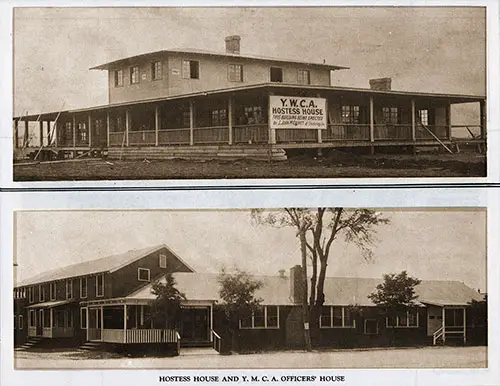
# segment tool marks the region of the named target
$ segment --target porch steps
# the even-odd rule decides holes
[[[14,351],[25,351],[30,349],[39,344],[43,339],[42,337],[30,337],[26,342],[19,346],[14,349]]]
[[[275,160],[287,160],[286,152],[280,148],[271,148],[265,145],[252,145],[244,146],[232,145],[234,146],[224,145],[217,146],[211,145],[205,146],[173,146],[143,147],[127,147],[123,148],[117,147],[112,147],[108,149],[108,159],[138,160],[173,159],[200,160],[207,160],[218,159],[229,160],[246,159],[262,161]]]
[[[80,349],[78,350],[85,351],[94,351],[101,350],[102,348],[102,343],[100,342],[86,342],[78,348]]]

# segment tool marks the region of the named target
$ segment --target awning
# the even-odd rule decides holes
[[[76,302],[76,300],[71,299],[69,300],[53,301],[49,302],[45,302],[32,305],[31,305],[27,307],[28,309],[35,308],[54,308],[63,305],[71,303]]]

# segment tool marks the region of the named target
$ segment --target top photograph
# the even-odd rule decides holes
[[[486,123],[486,7],[117,7],[19,7],[13,9],[13,181],[247,179],[425,177],[486,177],[487,130]]]

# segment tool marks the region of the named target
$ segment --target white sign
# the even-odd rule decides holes
[[[178,69],[172,69],[171,71],[172,75],[180,75],[180,70]]]
[[[269,101],[269,118],[270,128],[275,129],[285,128],[300,129],[327,129],[326,106],[326,99],[322,98],[297,97],[281,96],[277,96],[271,95]]]

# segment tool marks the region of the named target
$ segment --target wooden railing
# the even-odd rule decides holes
[[[180,338],[176,330],[166,329],[131,329],[126,331],[126,343],[176,343]]]
[[[43,330],[43,337],[54,338],[59,338],[70,337],[74,336],[74,329],[71,327],[44,327]]]
[[[129,145],[155,145],[156,141],[156,134],[154,130],[147,130],[145,131],[129,131]]]
[[[88,328],[87,331],[88,340],[91,341],[96,341],[94,340],[100,341],[102,336],[101,331],[101,329],[95,328]]]
[[[178,145],[185,144],[189,145],[190,141],[190,128],[180,128],[178,129],[159,130],[158,135],[160,145],[171,145],[169,144]]]
[[[412,128],[411,124],[384,124],[380,125],[374,125],[374,140],[385,140],[389,141],[394,140],[411,140],[412,136],[411,134]]]
[[[110,132],[109,135],[109,142],[110,146],[122,146],[122,145],[124,142],[125,131],[121,131],[123,132]]]
[[[452,125],[451,127],[455,132],[459,130],[463,132],[466,136],[467,138],[476,139],[480,139],[481,137],[481,129],[482,129],[481,125]],[[456,133],[451,133],[454,134]]]
[[[212,334],[212,346],[216,351],[220,353],[221,352],[222,344],[222,339],[220,335],[218,334],[213,330],[211,330]]]
[[[227,126],[218,126],[214,127],[198,127],[193,129],[193,136],[195,144],[209,144],[228,143],[229,139],[229,130]]]
[[[322,142],[343,141],[350,141],[357,140],[370,141],[370,125],[364,124],[329,124],[327,129],[322,131]]]
[[[260,124],[256,125],[241,125],[233,126],[233,142],[237,144],[239,143],[250,144],[255,144],[268,143],[269,134],[269,130],[267,124]]]
[[[276,129],[276,143],[294,143],[313,142],[317,142],[318,137],[317,133],[317,129]]]
[[[428,125],[427,128],[438,138],[442,140],[449,139],[448,130],[449,126],[439,125]],[[421,125],[416,125],[416,140],[430,140],[435,139],[434,136]]]
[[[37,336],[37,328],[35,327],[28,327],[28,336]]]
[[[442,337],[443,343],[445,339],[444,331],[445,333],[444,326],[441,327],[433,333],[433,345],[437,345],[436,344],[440,337],[441,339]]]

